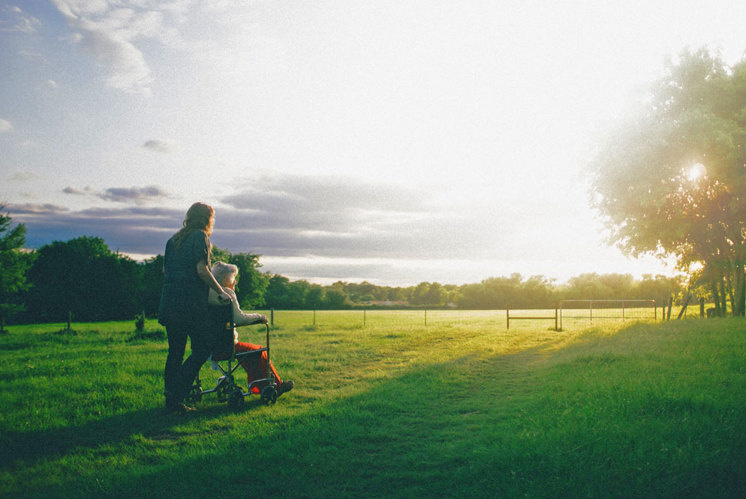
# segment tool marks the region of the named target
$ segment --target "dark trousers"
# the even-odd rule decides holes
[[[164,371],[164,377],[167,406],[172,406],[182,402],[200,369],[210,355],[214,347],[215,337],[204,324],[196,327],[184,326],[166,326],[169,348]],[[182,363],[185,352],[187,337],[191,337],[191,355],[186,361]]]

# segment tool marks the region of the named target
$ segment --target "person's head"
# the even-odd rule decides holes
[[[185,218],[183,222],[183,228],[189,231],[197,230],[201,230],[205,232],[210,236],[212,232],[214,221],[214,209],[209,205],[199,202],[195,202],[188,210]]]
[[[233,289],[235,284],[238,273],[238,267],[235,265],[218,261],[212,266],[211,271],[215,279],[221,286]]]
[[[214,209],[210,206],[200,202],[195,202],[188,210],[181,229],[175,234],[175,243],[179,246],[186,236],[195,231],[204,231],[209,238],[212,233],[214,222]]]

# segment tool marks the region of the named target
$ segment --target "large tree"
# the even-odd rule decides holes
[[[11,228],[12,220],[10,216],[2,213],[4,206],[0,204],[0,331],[4,330],[5,320],[9,315],[19,312],[23,309],[23,304],[19,302],[19,294],[28,287],[26,280],[26,271],[33,258],[33,254],[23,252],[22,249],[26,242],[25,236],[26,230],[24,224],[19,224]]]
[[[64,321],[71,312],[75,321],[94,321],[118,319],[131,319],[138,311],[138,297],[141,280],[141,273],[136,262],[110,250],[102,238],[83,236],[64,242],[56,241],[38,248],[36,259],[27,276],[33,285],[27,297],[27,307],[30,318],[35,321]]]
[[[724,292],[729,295],[734,315],[744,315],[746,296],[744,292],[744,262],[746,258],[746,60],[728,68],[718,56],[704,50],[682,53],[677,61],[667,63],[663,77],[653,85],[649,94],[634,115],[614,129],[600,146],[592,165],[592,187],[594,203],[604,217],[614,243],[630,255],[653,254],[663,257],[675,256],[681,269],[691,269],[694,263],[704,266],[714,294]]]

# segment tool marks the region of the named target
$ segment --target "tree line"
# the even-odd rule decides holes
[[[51,243],[34,250],[24,250],[26,228],[21,223],[11,229],[10,216],[0,213],[0,314],[3,321],[24,322],[58,322],[67,320],[70,313],[74,321],[129,320],[142,313],[149,317],[156,317],[163,283],[163,255],[139,262],[110,249],[102,238],[86,236]],[[517,273],[507,277],[493,277],[474,284],[445,285],[435,282],[425,282],[409,287],[378,286],[368,282],[352,283],[341,281],[324,286],[303,280],[292,281],[285,276],[261,272],[260,256],[248,253],[235,253],[213,246],[212,260],[236,264],[239,269],[236,293],[242,308],[317,309],[440,307],[468,309],[550,308],[563,299],[654,299],[662,301],[682,292],[680,279],[646,275],[640,281],[627,274],[582,274],[561,285],[542,276],[524,277]]]

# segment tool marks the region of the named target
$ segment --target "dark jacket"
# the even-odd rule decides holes
[[[159,323],[168,327],[178,327],[182,326],[193,327],[203,323],[206,319],[207,309],[207,300],[209,288],[200,278],[196,269],[198,262],[204,261],[209,269],[210,264],[209,257],[210,242],[208,236],[203,231],[194,231],[186,236],[177,248],[173,236],[167,243],[164,258],[164,282],[159,309]]]

